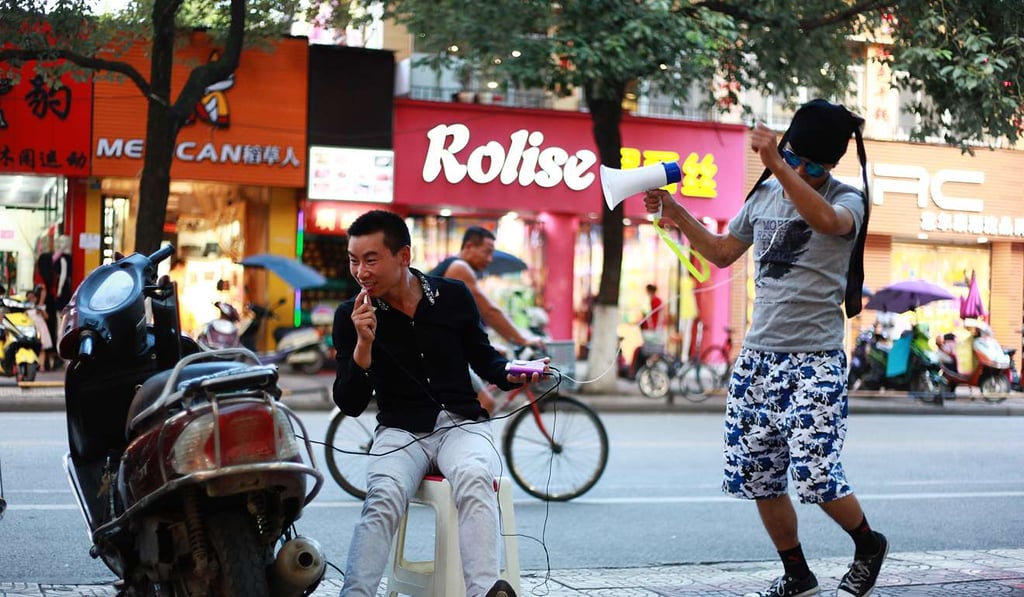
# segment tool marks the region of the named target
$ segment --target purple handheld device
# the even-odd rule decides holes
[[[544,375],[545,365],[543,360],[530,361],[520,360],[511,360],[506,366],[506,370],[508,374],[516,376],[525,374],[528,377],[535,373],[539,375]]]

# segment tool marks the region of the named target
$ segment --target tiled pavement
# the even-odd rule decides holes
[[[765,588],[779,572],[779,564],[774,561],[761,562],[731,562],[669,565],[644,568],[620,568],[526,571],[522,575],[520,597],[671,597],[676,596],[733,597]],[[1024,596],[1024,549],[1007,550],[922,552],[889,554],[873,597],[899,597]],[[110,585],[48,585],[0,582],[0,597],[13,596],[114,597],[117,593]],[[832,595],[848,564],[844,559],[818,559],[810,563],[819,580],[823,595]],[[314,593],[314,597],[337,596],[341,585],[337,572],[329,569],[327,577]],[[378,596],[385,595],[383,583]]]

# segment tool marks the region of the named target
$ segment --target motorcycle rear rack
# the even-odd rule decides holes
[[[147,418],[173,404],[196,395],[199,390],[204,390],[206,395],[231,387],[240,388],[268,387],[270,378],[276,379],[276,367],[272,365],[262,365],[254,352],[244,348],[228,348],[212,351],[206,351],[186,356],[179,361],[171,371],[158,398],[129,422],[128,429],[132,429]],[[230,361],[235,357],[241,357],[255,364],[246,367],[240,362],[238,368],[212,375],[188,379],[179,386],[179,379],[183,371],[188,365],[205,361]]]

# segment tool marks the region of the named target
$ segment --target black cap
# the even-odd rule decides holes
[[[794,153],[809,160],[824,164],[836,164],[846,152],[851,137],[864,124],[864,119],[852,113],[843,106],[830,103],[822,99],[815,99],[801,106],[795,114],[788,131],[788,141]]]

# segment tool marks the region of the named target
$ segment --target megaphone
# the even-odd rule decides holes
[[[660,163],[645,167],[620,170],[601,165],[599,171],[604,197],[609,209],[612,210],[626,198],[646,190],[660,187],[681,181],[681,170],[677,162]]]

